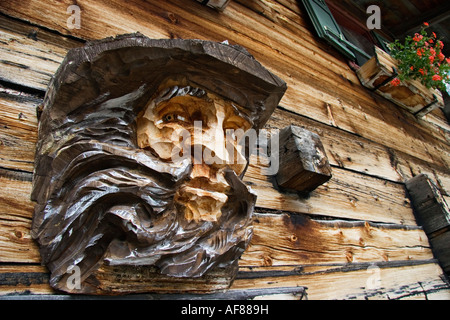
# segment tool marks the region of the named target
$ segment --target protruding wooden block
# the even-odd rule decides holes
[[[434,183],[425,174],[421,174],[405,182],[406,186],[414,208],[414,211],[418,224],[422,226],[429,239],[434,256],[438,259],[439,263],[445,272],[450,273],[450,211],[449,207],[441,193]]]
[[[450,227],[450,210],[439,190],[429,178],[426,174],[421,174],[405,182],[410,198],[415,210],[415,214],[419,224],[421,225],[428,236],[441,229]]]
[[[434,255],[438,260],[440,265],[445,272],[450,276],[450,231],[448,229],[436,235],[430,239],[430,242]]]
[[[218,10],[221,11],[225,10],[226,7],[230,1],[231,0],[196,0],[199,2],[210,7]]]
[[[275,176],[276,182],[281,188],[303,192],[310,192],[330,179],[332,175],[330,165],[321,141],[318,135],[300,127],[291,125],[282,129],[273,139],[278,137],[279,141],[279,146],[278,150],[273,150],[271,155],[272,161],[279,161],[279,168],[278,172]]]

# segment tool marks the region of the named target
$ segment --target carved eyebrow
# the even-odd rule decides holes
[[[182,105],[178,103],[170,103],[170,100],[169,102],[158,105],[155,107],[154,112],[157,117],[161,117],[168,113],[172,113],[177,114],[180,116],[179,114],[187,115],[189,114],[185,107],[185,106]],[[155,122],[159,124],[159,121]]]
[[[157,104],[161,102],[166,101],[178,96],[186,96],[188,95],[194,97],[202,98],[206,96],[206,92],[202,89],[195,87],[187,86],[181,87],[177,86],[173,86],[165,89],[155,98],[155,103]]]

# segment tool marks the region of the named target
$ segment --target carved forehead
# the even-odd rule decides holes
[[[145,107],[144,113],[157,113],[170,102],[173,102],[183,106],[188,109],[191,108],[205,112],[209,112],[217,107],[218,103],[222,106],[228,117],[239,117],[250,126],[254,125],[246,109],[213,93],[209,93],[208,90],[189,85],[173,85],[163,84]]]
[[[67,115],[95,104],[119,98],[131,93],[144,92],[150,96],[156,92],[164,79],[184,76],[196,87],[203,88],[229,100],[244,108],[254,124],[255,128],[261,128],[268,119],[286,90],[286,83],[266,69],[241,47],[227,45],[209,41],[176,39],[158,40],[150,39],[138,33],[111,38],[89,43],[84,47],[71,49],[50,84],[44,104],[44,115],[50,112],[50,119],[59,122]]]

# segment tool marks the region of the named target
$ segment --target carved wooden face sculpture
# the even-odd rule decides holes
[[[204,221],[219,222],[223,207],[228,200],[227,193],[231,190],[226,178],[226,172],[231,170],[238,176],[242,174],[247,164],[240,139],[253,126],[235,104],[203,90],[189,86],[172,86],[158,91],[157,95],[145,108],[137,120],[137,143],[140,148],[148,149],[154,153],[161,159],[171,162],[188,157],[191,158],[192,169],[186,182],[177,190],[174,200],[184,218],[188,221]],[[237,132],[242,133],[236,137]]]
[[[174,277],[200,277],[213,269],[235,265],[248,244],[252,234],[251,217],[256,197],[241,181],[247,162],[235,133],[260,128],[269,117],[286,89],[284,82],[266,70],[241,48],[198,40],[152,40],[140,35],[128,35],[89,44],[83,48],[71,50],[49,86],[40,122],[32,198],[36,203],[31,235],[39,242],[42,260],[51,272],[50,282],[53,287],[69,292],[96,293],[96,272],[102,265],[119,266],[152,266],[161,274]],[[80,270],[80,287],[70,286],[68,280],[74,267]]]

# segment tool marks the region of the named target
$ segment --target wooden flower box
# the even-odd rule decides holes
[[[357,70],[358,77],[363,85],[389,100],[402,107],[420,118],[438,107],[443,107],[444,103],[442,95],[438,89],[429,89],[417,80],[402,81],[399,86],[393,86],[389,83],[397,76],[396,60],[379,48],[375,46],[375,55]]]

